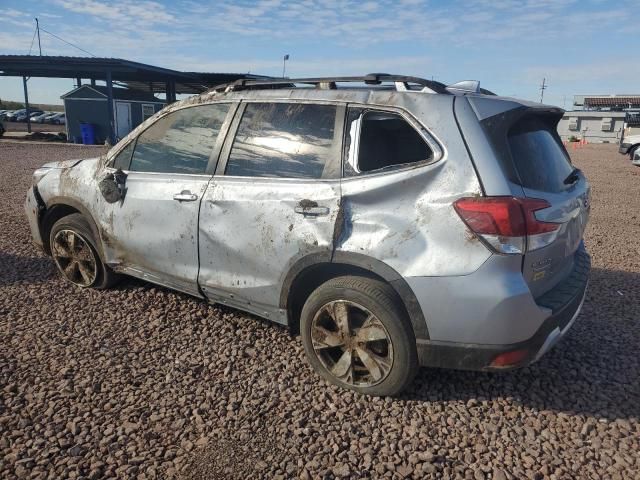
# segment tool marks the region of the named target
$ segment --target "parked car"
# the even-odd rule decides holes
[[[19,116],[22,116],[27,113],[25,109],[20,109],[12,112],[6,116],[6,120],[8,121],[15,122]]]
[[[16,121],[21,122],[26,122],[28,117],[31,119],[35,116],[37,116],[43,113],[41,110],[30,110],[28,115],[26,110],[24,110],[24,111],[17,115],[16,116]]]
[[[30,120],[35,123],[44,123],[44,119],[52,113],[50,112],[44,112],[33,115]]]
[[[57,124],[66,124],[66,117],[65,113],[55,113],[57,114],[51,116],[46,119],[46,123]]]
[[[0,113],[0,120],[8,120],[8,116],[9,116],[14,112],[11,110],[6,110],[2,113]]]
[[[572,165],[555,128],[564,111],[555,107],[496,96],[470,81],[452,85],[411,77],[374,74],[363,77],[241,82],[172,104],[152,119],[141,124],[101,158],[48,163],[35,172],[25,207],[34,241],[50,254],[63,277],[79,287],[108,288],[122,273],[261,316],[299,332],[311,367],[330,382],[365,394],[393,395],[407,387],[420,365],[480,370],[502,370],[534,363],[571,328],[584,300],[591,262],[582,241],[590,210],[590,187],[583,173]],[[314,88],[294,87],[305,82]],[[342,89],[344,81],[356,84]]]
[[[0,118],[0,137],[2,137],[5,132],[6,131],[2,121]]]
[[[638,158],[640,155],[640,112],[626,112],[625,118],[619,144],[619,153],[626,155],[628,155],[634,165],[640,165]]]

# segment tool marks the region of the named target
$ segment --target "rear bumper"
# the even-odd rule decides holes
[[[424,366],[472,370],[502,370],[523,367],[536,361],[554,346],[570,329],[579,314],[584,301],[590,270],[590,258],[582,246],[576,253],[575,265],[571,275],[551,291],[537,299],[536,303],[541,307],[551,310],[552,313],[529,339],[520,342],[502,345],[490,345],[466,343],[442,342],[431,340],[418,340],[417,345],[420,364]],[[515,352],[519,353],[517,361],[499,366],[493,366],[492,363],[498,356]],[[515,316],[512,321],[520,321]]]

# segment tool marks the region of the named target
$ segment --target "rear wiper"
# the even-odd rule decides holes
[[[579,179],[579,175],[581,172],[581,170],[577,168],[574,168],[570,174],[565,178],[563,182],[565,185],[569,185],[574,183],[578,181]]]

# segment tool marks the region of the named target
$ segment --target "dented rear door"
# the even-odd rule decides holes
[[[241,105],[226,142],[218,169],[203,199],[199,223],[200,287],[211,300],[247,310],[281,323],[287,322],[285,313],[278,308],[281,285],[286,274],[295,263],[311,257],[330,261],[333,245],[333,233],[339,211],[340,195],[340,156],[344,107],[338,104],[293,102],[252,102]]]

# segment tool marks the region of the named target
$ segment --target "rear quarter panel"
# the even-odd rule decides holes
[[[406,111],[423,125],[442,148],[442,158],[434,163],[397,171],[342,179],[342,202],[344,217],[344,226],[337,239],[336,251],[344,254],[353,253],[364,254],[384,262],[404,277],[466,275],[478,269],[492,254],[470,233],[453,208],[452,203],[460,197],[481,195],[481,188],[453,115],[453,96],[414,94],[394,95],[389,99],[379,99],[372,95],[370,104],[393,105]]]

